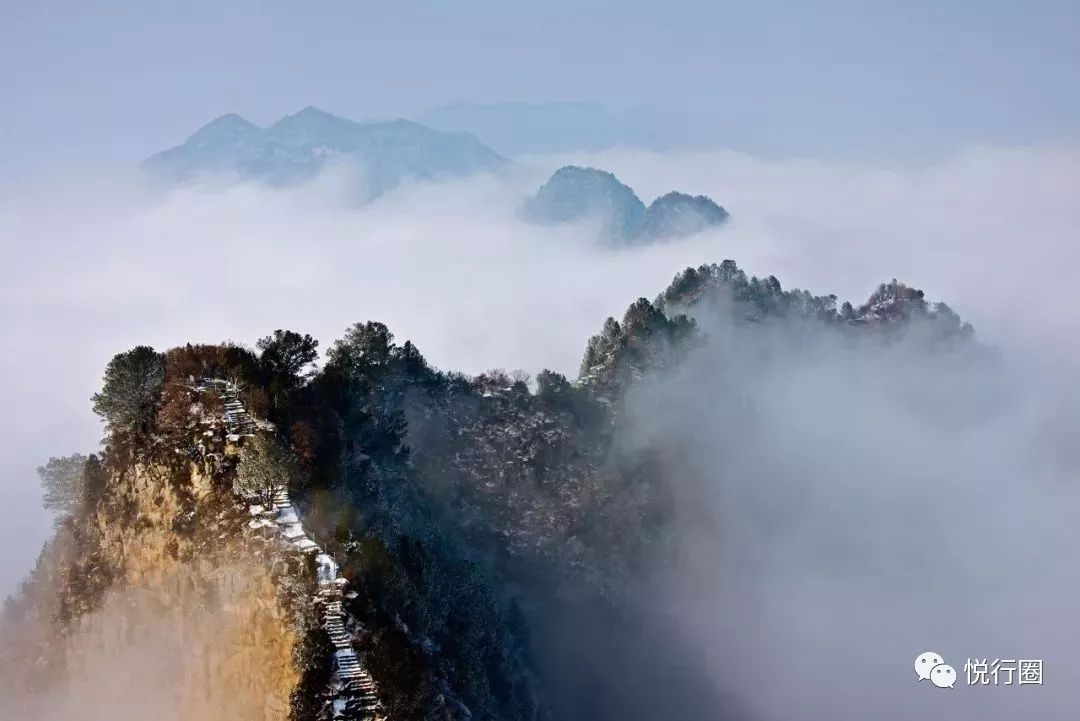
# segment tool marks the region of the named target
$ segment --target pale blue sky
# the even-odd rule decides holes
[[[714,131],[717,144],[765,154],[858,157],[933,155],[973,143],[1032,144],[1074,139],[1080,130],[1080,1],[951,0],[758,2],[589,0],[413,2],[202,0],[111,0],[107,2],[1,0],[0,23],[0,171],[9,174],[42,165],[126,164],[180,140],[210,118],[233,110],[261,123],[311,104],[354,118],[413,115],[429,107],[457,100],[496,101],[593,100],[618,109],[645,105],[690,116]]]

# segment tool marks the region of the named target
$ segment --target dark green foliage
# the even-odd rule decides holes
[[[646,368],[663,366],[674,361],[696,333],[695,322],[683,314],[667,316],[658,304],[654,304],[641,297],[627,309],[621,324],[612,318],[606,320],[599,334],[589,340],[581,366],[580,377],[591,385],[602,397],[611,398],[632,378],[640,375]]]
[[[259,360],[265,371],[271,376],[292,379],[302,380],[309,374],[309,367],[318,357],[318,342],[309,335],[278,329],[273,335],[262,338],[256,344],[261,353]]]
[[[165,375],[165,357],[148,346],[139,346],[129,351],[116,355],[107,366],[101,391],[92,397],[93,410],[104,419],[110,434],[115,438],[121,437],[139,439],[148,437],[153,424],[155,409],[163,387]]]
[[[584,430],[599,429],[604,425],[605,412],[594,396],[579,385],[573,384],[563,375],[546,369],[537,374],[537,400],[552,411],[569,413],[575,420],[578,427]]]
[[[308,630],[295,652],[294,664],[301,672],[301,677],[291,695],[291,721],[318,721],[325,702],[324,695],[333,672],[333,656],[334,648],[330,638],[326,631],[318,626]]]
[[[410,642],[408,635],[398,629],[384,628],[373,633],[365,645],[367,650],[368,668],[380,690],[381,700],[389,718],[405,721],[425,721],[437,696],[437,688],[430,680],[427,660],[421,650]]]
[[[269,395],[272,408],[271,416],[276,422],[288,424],[293,420],[286,415],[294,395],[311,376],[314,372],[312,365],[318,358],[318,341],[309,335],[278,329],[273,335],[262,338],[257,343],[257,347],[260,351],[259,362],[263,383]]]
[[[838,310],[836,295],[815,296],[804,290],[784,291],[774,276],[763,279],[749,277],[730,259],[718,265],[705,265],[680,272],[656,301],[657,307],[666,312],[690,312],[697,318],[721,318],[741,324],[787,322],[790,331],[802,323],[804,333],[817,333],[823,325],[870,328],[876,330],[878,340],[895,341],[902,337],[911,341],[912,347],[924,350],[929,346],[961,344],[973,334],[971,326],[965,323],[944,303],[930,304],[924,300],[922,291],[911,288],[895,280],[879,285],[866,302],[857,308],[845,301]]]
[[[356,378],[365,374],[380,375],[387,370],[395,347],[393,343],[393,335],[384,324],[376,322],[356,323],[347,330],[344,337],[335,343],[329,354],[330,362],[348,376]]]
[[[458,410],[468,415],[480,399],[480,388],[491,388],[527,403],[531,397],[523,380],[496,373],[474,380],[435,373],[412,343],[397,345],[387,327],[379,323],[355,324],[329,352],[327,367],[311,387],[306,418],[320,438],[340,437],[336,464],[319,459],[321,484],[336,489],[359,514],[328,513],[326,508],[313,508],[306,517],[319,519],[317,532],[342,541],[343,571],[361,577],[367,598],[358,608],[372,615],[367,621],[377,633],[368,654],[371,666],[384,676],[379,686],[395,716],[422,718],[446,692],[459,697],[477,719],[530,719],[533,698],[520,690],[529,674],[518,646],[506,633],[504,618],[508,611],[485,575],[438,512],[423,472],[413,461],[408,441],[416,437],[441,449],[456,422],[444,423]],[[406,638],[396,626],[399,620],[410,629]],[[306,497],[314,502],[320,497],[313,487]],[[447,684],[445,692],[435,692],[439,684]]]
[[[402,536],[393,545],[368,577],[371,589],[385,607],[392,608],[411,630],[437,652],[433,669],[449,677],[450,683],[478,719],[528,718],[534,698],[514,696],[514,684],[525,669],[522,659],[524,638],[516,638],[511,635],[510,607],[500,608],[482,571],[473,563],[464,559],[448,543]],[[416,651],[404,648],[400,638],[390,633],[384,640],[396,639],[383,646],[377,643],[370,653],[385,671],[386,667],[406,667],[411,671],[400,683],[406,683],[396,704],[404,708],[421,706],[432,689],[419,676],[417,667],[422,657]]]

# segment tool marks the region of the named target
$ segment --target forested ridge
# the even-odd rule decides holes
[[[673,516],[678,475],[670,447],[636,441],[650,418],[642,399],[664,399],[640,390],[700,370],[690,359],[714,342],[759,344],[762,364],[775,354],[811,353],[824,339],[838,347],[870,345],[915,358],[959,354],[977,363],[986,357],[969,327],[950,308],[895,280],[881,284],[861,306],[782,287],[777,279],[749,277],[731,261],[684,270],[653,301],[640,297],[620,319],[607,318],[587,344],[577,379],[544,369],[534,375],[496,370],[473,376],[433,368],[412,341],[400,341],[380,322],[357,323],[327,349],[320,367],[317,340],[300,332],[278,330],[255,345],[181,346],[162,353],[144,346],[116,355],[92,404],[106,424],[107,438],[99,454],[52,459],[41,468],[46,502],[57,514],[57,531],[22,590],[6,602],[1,633],[10,637],[32,617],[46,620],[55,640],[37,640],[34,659],[20,657],[27,645],[10,645],[3,662],[32,670],[26,682],[44,690],[63,681],[65,670],[48,650],[99,607],[107,590],[124,573],[123,558],[102,551],[100,523],[151,524],[132,494],[162,492],[152,487],[110,488],[151,467],[179,500],[163,543],[176,557],[205,553],[242,513],[230,506],[234,484],[246,478],[238,452],[203,420],[222,413],[213,396],[193,392],[191,380],[224,377],[239,384],[247,411],[272,425],[277,468],[288,468],[292,493],[314,533],[333,551],[356,594],[344,602],[363,626],[360,642],[388,719],[664,719],[668,696],[696,699],[694,708],[728,708],[729,700],[642,601],[655,571],[674,563],[680,552]],[[297,636],[289,717],[315,720],[323,711],[317,698],[329,650],[288,591],[279,600]],[[753,425],[753,399],[732,393],[730,413]],[[292,570],[294,588],[310,582],[305,572]]]

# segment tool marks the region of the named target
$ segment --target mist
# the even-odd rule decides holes
[[[1041,711],[1049,718],[1065,718],[1063,680],[1078,670],[1067,650],[1077,642],[1064,614],[1079,599],[1066,563],[1077,547],[1064,510],[1073,506],[1075,396],[1078,318],[1067,275],[1075,265],[1080,211],[1070,194],[1080,178],[1080,155],[1075,148],[974,149],[930,166],[881,168],[809,161],[765,161],[737,153],[663,154],[626,151],[532,160],[511,177],[406,186],[366,207],[355,207],[346,190],[356,181],[338,169],[299,189],[190,188],[159,195],[127,177],[52,177],[0,193],[3,371],[8,381],[0,506],[12,510],[0,532],[0,592],[9,591],[29,567],[48,530],[33,470],[51,455],[93,451],[102,430],[88,403],[109,357],[140,342],[162,349],[186,342],[253,341],[279,327],[312,333],[327,347],[351,322],[384,321],[400,339],[411,339],[436,367],[476,373],[492,367],[557,370],[574,376],[587,338],[638,296],[653,297],[683,267],[732,258],[748,271],[860,303],[879,282],[896,277],[948,303],[1002,354],[1000,364],[976,376],[954,358],[928,364],[867,349],[844,351],[829,341],[758,368],[743,354],[737,333],[715,317],[700,319],[710,341],[677,377],[642,385],[637,443],[681,449],[678,532],[684,563],[652,579],[657,614],[689,643],[686,652],[706,659],[709,679],[759,718],[911,718],[953,705],[956,717]],[[603,248],[590,224],[544,229],[520,223],[516,209],[551,170],[569,161],[611,169],[647,202],[669,189],[708,194],[734,215],[729,227],[679,241],[635,249]],[[1047,686],[941,690],[913,682],[912,658],[926,649],[941,652],[961,675],[966,657],[1045,658]],[[728,416],[732,394],[753,400],[757,421],[750,429]]]
[[[1072,619],[1080,594],[1073,563],[1079,544],[1072,513],[1077,501],[1074,415],[1080,408],[1069,376],[1030,373],[1007,355],[929,355],[871,342],[854,345],[823,329],[809,338],[780,323],[752,329],[733,325],[723,308],[696,313],[709,339],[676,373],[649,378],[630,394],[631,443],[663,453],[676,508],[679,561],[656,572],[647,592],[656,624],[671,628],[689,656],[702,658],[712,681],[736,700],[726,717],[764,719],[1047,718],[1073,718],[1076,695],[1069,682],[1080,670],[1074,651],[1080,638]],[[969,659],[1043,659],[1045,685],[967,686],[964,664]],[[935,651],[957,670],[957,684],[951,691],[916,681],[912,662],[923,651]],[[703,710],[688,707],[675,715],[705,719]]]
[[[532,227],[517,219],[520,204],[544,179],[539,167],[508,178],[481,177],[455,183],[413,185],[360,208],[351,193],[362,179],[338,167],[306,186],[289,190],[212,184],[161,194],[127,177],[52,177],[5,191],[0,199],[0,238],[7,260],[2,270],[3,374],[12,379],[0,427],[8,441],[0,466],[4,480],[0,504],[21,510],[0,531],[0,589],[7,592],[30,565],[50,525],[40,506],[34,469],[52,456],[96,449],[102,425],[90,412],[89,398],[99,387],[104,366],[113,355],[141,343],[164,349],[185,343],[232,341],[249,345],[280,327],[312,333],[326,348],[353,323],[368,320],[384,321],[400,339],[412,339],[435,365],[475,374],[491,368],[557,369],[574,375],[586,341],[606,315],[620,313],[628,300],[663,287],[676,269],[721,255],[721,234],[713,233],[662,246],[615,251],[596,244],[598,226]]]

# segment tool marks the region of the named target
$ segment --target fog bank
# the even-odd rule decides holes
[[[7,592],[28,567],[48,529],[32,470],[50,456],[95,449],[101,430],[87,403],[111,355],[141,342],[163,348],[185,342],[253,341],[278,327],[310,332],[327,345],[351,323],[374,318],[387,323],[399,338],[411,338],[437,366],[475,372],[491,367],[559,370],[574,375],[587,336],[638,296],[653,297],[682,267],[734,257],[748,272],[777,275],[786,288],[795,285],[860,301],[879,282],[896,276],[948,302],[990,340],[1017,347],[1019,357],[1062,366],[1072,362],[1079,323],[1068,298],[1080,210],[1069,193],[1080,178],[1080,153],[1068,149],[979,149],[931,167],[880,169],[814,162],[771,162],[733,153],[689,154],[620,153],[535,160],[509,180],[489,178],[404,188],[365,208],[355,208],[344,195],[345,179],[331,174],[304,188],[277,192],[250,186],[154,195],[125,178],[56,176],[0,191],[2,370],[9,383],[1,426],[6,442],[0,461],[0,506],[18,510],[0,530],[0,592]],[[708,194],[734,214],[729,228],[652,248],[613,251],[596,246],[593,227],[535,228],[518,222],[516,208],[550,171],[566,160],[613,170],[647,201],[671,189]]]

